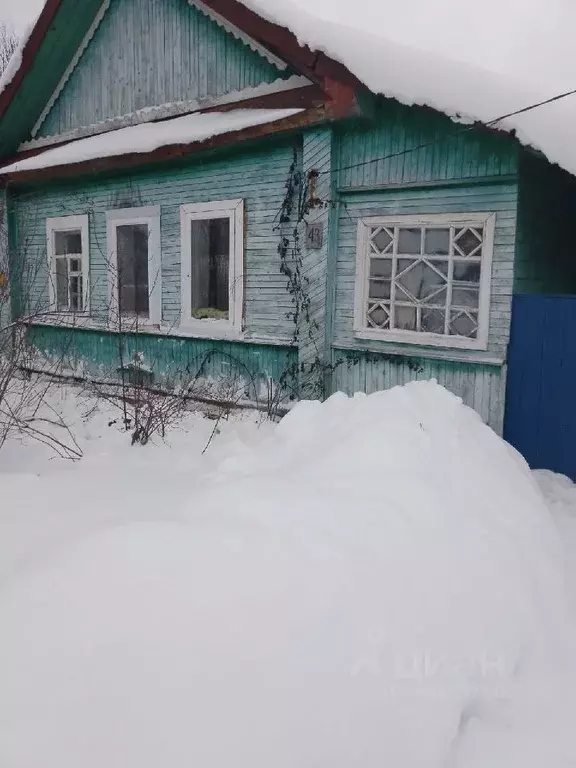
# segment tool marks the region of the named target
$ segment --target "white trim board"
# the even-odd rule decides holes
[[[48,286],[50,311],[57,313],[56,276],[55,233],[60,231],[79,230],[81,235],[81,245],[82,251],[81,255],[82,295],[82,310],[73,316],[87,316],[90,312],[90,266],[89,243],[89,218],[87,214],[58,217],[51,217],[46,219],[46,251],[48,262],[48,269],[49,281]]]
[[[496,215],[491,212],[472,212],[440,214],[419,215],[399,214],[358,218],[354,291],[354,336],[357,340],[390,342],[402,344],[452,349],[487,350],[488,346],[491,294],[492,264]],[[481,261],[481,273],[479,287],[478,326],[476,338],[472,338],[410,330],[371,328],[366,325],[366,309],[370,261],[368,257],[369,229],[376,227],[385,227],[392,229],[396,227],[435,228],[447,228],[455,225],[465,227],[483,226],[484,234]],[[447,306],[450,306],[452,283],[447,277]],[[394,265],[397,259],[396,243],[389,255]],[[391,278],[392,292],[389,300],[394,307],[394,280]]]
[[[33,139],[40,129],[76,67],[79,61],[98,28],[110,4],[110,0],[103,0],[102,4],[80,45],[61,78],[57,86],[33,128],[31,134]]]
[[[162,285],[161,262],[160,227],[160,206],[150,206],[146,207],[110,210],[106,212],[107,226],[108,289],[109,315],[113,324],[119,322],[118,269],[117,254],[117,226],[146,224],[148,228],[148,275],[149,297],[149,318],[139,318],[138,324],[142,326],[151,325],[160,325],[162,313]],[[129,327],[133,317],[128,315],[121,321]]]
[[[26,151],[71,141],[131,126],[198,112],[213,107],[240,102],[261,96],[298,89],[313,84],[306,76],[294,75],[285,79],[280,78],[272,83],[265,83],[239,91],[234,91],[220,96],[194,100],[169,103],[157,106],[147,107],[125,115],[116,117],[88,126],[84,126],[59,134],[36,138],[22,143],[17,151]]]
[[[287,68],[287,64],[272,53],[218,13],[209,7],[201,0],[188,0],[189,4],[194,6],[201,12],[242,42],[279,69],[283,71]]]
[[[180,327],[205,338],[228,338],[241,335],[242,327],[244,280],[244,202],[242,198],[184,205],[180,206],[181,228],[181,316]],[[195,319],[191,313],[192,257],[191,224],[192,220],[201,220],[227,217],[230,223],[229,258],[229,316],[228,320],[212,319]]]

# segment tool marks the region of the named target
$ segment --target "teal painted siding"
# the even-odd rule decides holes
[[[543,159],[531,156],[526,153],[522,158],[520,169],[518,223],[514,292],[534,294],[576,294],[576,251],[570,234],[576,215],[576,180],[557,166],[552,166]]]
[[[445,117],[426,109],[405,107],[394,101],[378,100],[374,121],[338,130],[337,154],[339,218],[334,272],[335,294],[332,317],[331,360],[336,369],[332,377],[331,390],[371,392],[415,379],[434,377],[478,411],[498,432],[502,431],[506,355],[510,328],[518,196],[518,158],[514,142],[509,138],[476,131],[452,135],[462,129]],[[492,271],[488,350],[483,352],[356,339],[353,329],[357,228],[358,219],[369,216],[444,214],[449,213],[496,212],[496,228]],[[416,151],[404,153],[409,148],[428,145]]]
[[[141,108],[217,96],[281,78],[284,74],[259,54],[221,28],[213,21],[183,0],[111,0],[110,6],[95,34],[41,128],[38,136],[50,136],[131,113]]]
[[[264,148],[206,159],[133,175],[45,187],[32,191],[13,193],[12,202],[17,216],[20,240],[20,258],[27,266],[29,290],[24,289],[24,294],[30,299],[27,311],[43,311],[48,303],[48,276],[45,242],[45,220],[49,217],[88,213],[90,224],[91,301],[94,315],[107,317],[107,278],[106,211],[111,209],[155,205],[161,206],[162,292],[162,320],[170,326],[178,325],[180,309],[180,205],[214,200],[243,198],[245,202],[245,330],[247,338],[268,339],[287,343],[293,338],[294,324],[287,316],[292,307],[286,279],[280,272],[278,218],[285,192],[285,184],[293,158],[294,146],[292,142],[276,144],[267,143]]]
[[[87,378],[116,381],[120,379],[120,369],[137,356],[144,368],[153,374],[152,384],[189,386],[194,381],[211,382],[214,387],[203,394],[246,399],[264,405],[270,386],[282,386],[286,403],[295,392],[295,382],[293,376],[297,354],[293,348],[278,346],[168,337],[144,333],[136,334],[120,334],[91,330],[67,329],[36,325],[29,328],[29,342],[38,352],[37,366],[54,368],[54,361],[58,361],[57,372],[68,372]],[[202,392],[195,387],[195,395]]]
[[[504,176],[517,173],[517,146],[512,138],[477,131],[461,133],[464,126],[459,126],[443,115],[428,109],[404,106],[393,100],[378,99],[373,122],[339,129],[339,148],[336,166],[339,170],[339,186],[358,188],[377,185],[407,184]],[[426,144],[420,150],[406,151]]]
[[[496,212],[496,225],[492,272],[490,317],[488,351],[494,356],[504,358],[508,342],[512,293],[517,200],[517,184],[497,183],[453,188],[432,188],[369,192],[347,197],[341,214],[338,253],[336,307],[334,342],[338,345],[359,345],[353,332],[354,290],[357,225],[358,218],[378,215],[419,214],[483,211]],[[478,351],[457,350],[460,357],[478,358]],[[414,345],[409,345],[406,354],[410,354]],[[436,355],[441,356],[443,350],[437,350]],[[367,346],[365,341],[360,346]]]
[[[335,354],[334,391],[343,391],[350,395],[359,391],[370,393],[400,385],[416,380],[435,379],[453,393],[462,398],[463,402],[478,412],[484,421],[490,425],[498,434],[502,432],[505,387],[504,370],[499,366],[490,366],[473,363],[459,363],[442,360],[434,360],[423,358],[336,350]]]

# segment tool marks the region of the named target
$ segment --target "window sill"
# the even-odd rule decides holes
[[[233,326],[226,322],[208,319],[206,320],[184,321],[177,327],[178,335],[202,339],[226,340],[239,341],[244,339],[243,331],[239,328]],[[174,330],[165,324],[161,327],[169,334]]]
[[[504,352],[500,352],[477,349],[462,349],[423,345],[418,347],[414,344],[401,343],[383,339],[379,336],[375,338],[361,338],[355,336],[354,341],[348,342],[344,341],[340,342],[336,341],[332,344],[333,349],[347,351],[365,352],[383,355],[391,355],[416,359],[425,359],[468,364],[480,364],[498,367],[502,367],[506,361]]]
[[[447,338],[435,334],[423,333],[416,333],[397,331],[380,331],[365,329],[354,331],[355,338],[362,340],[379,341],[385,343],[392,343],[451,350],[461,349],[466,350],[487,351],[487,343],[482,340],[473,340],[460,337],[451,337]]]

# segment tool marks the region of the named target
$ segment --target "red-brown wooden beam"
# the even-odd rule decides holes
[[[62,165],[3,174],[0,168],[0,183],[13,183],[86,176],[93,174],[137,167],[189,157],[198,153],[214,149],[233,146],[268,137],[273,137],[286,133],[325,123],[330,116],[324,107],[317,107],[270,124],[259,125],[213,137],[204,141],[165,146],[148,153],[132,153],[94,159]]]

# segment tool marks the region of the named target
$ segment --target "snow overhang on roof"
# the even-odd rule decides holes
[[[352,89],[363,85],[374,93],[397,99],[403,104],[428,106],[446,114],[457,121],[472,123],[477,121],[515,134],[521,143],[541,151],[550,160],[576,176],[576,94],[526,111],[527,108],[558,95],[559,88],[537,89],[467,63],[450,59],[390,40],[383,36],[339,25],[315,15],[287,0],[200,0],[207,12],[218,15],[290,64],[294,69],[317,82],[329,93],[331,84],[346,84]],[[46,4],[34,28],[0,82],[0,116],[5,112],[32,62],[62,0],[46,0]],[[358,0],[358,14],[366,9],[368,0]],[[524,113],[511,115],[520,109]]]
[[[371,0],[357,0],[358,15],[364,14],[372,20],[371,32],[337,24],[326,18],[320,18],[288,0],[242,0],[243,4],[268,21],[287,28],[296,36],[298,43],[322,54],[343,66],[373,93],[396,99],[406,105],[428,106],[449,116],[457,122],[490,124],[493,128],[514,133],[520,142],[543,153],[551,161],[576,176],[576,93],[516,115],[511,114],[550,99],[566,89],[552,84],[547,88],[517,81],[472,64],[447,58],[442,55],[421,50],[409,44],[411,30],[406,31],[407,45],[397,42],[377,33],[379,15]],[[205,0],[218,5],[224,5],[230,0]],[[486,66],[490,66],[490,50],[486,50]],[[496,120],[505,115],[510,115],[505,120]],[[544,50],[538,52],[540,56],[546,55]]]
[[[214,137],[237,132],[251,127],[268,125],[302,113],[302,109],[240,109],[223,112],[196,113],[160,122],[140,124],[82,139],[47,150],[39,154],[20,160],[0,169],[0,175],[9,175],[74,164],[109,157],[117,157],[130,154],[146,154],[162,147],[193,144],[207,140]]]

